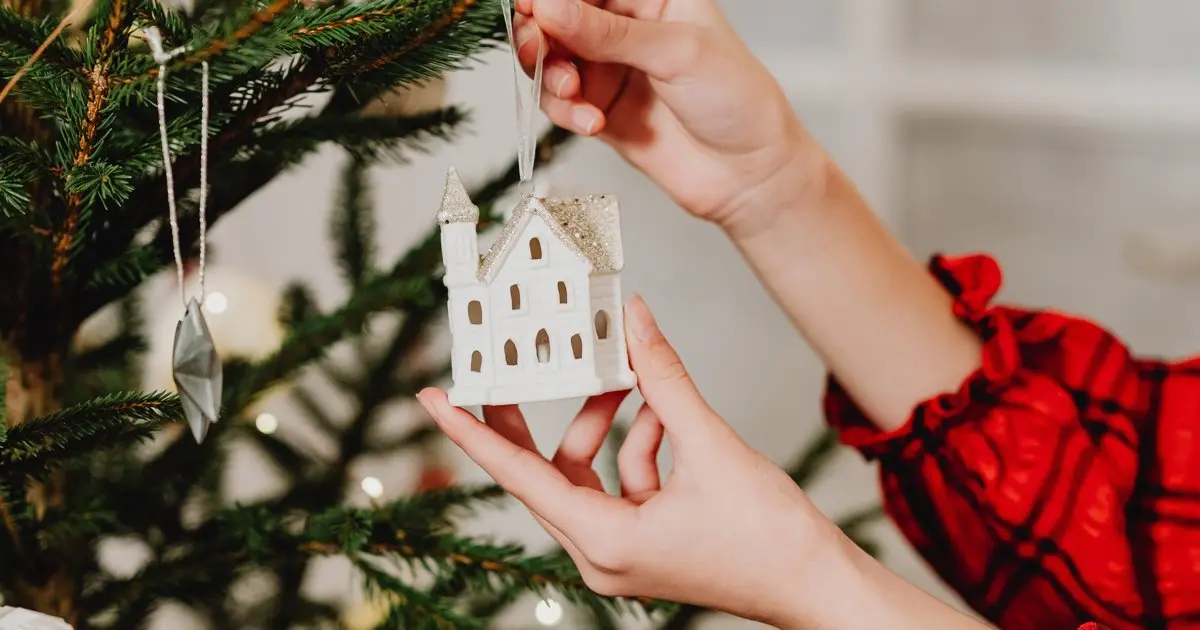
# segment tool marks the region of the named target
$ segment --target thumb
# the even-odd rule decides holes
[[[634,296],[627,304],[625,309],[628,331],[628,342],[631,365],[637,377],[639,390],[649,406],[654,410],[669,431],[682,420],[693,423],[698,419],[716,418],[715,414],[702,397],[683,365],[681,359],[662,333],[649,309],[640,296]]]
[[[540,28],[559,45],[587,61],[627,65],[644,72],[654,78],[664,81],[669,81],[688,69],[702,48],[700,37],[703,31],[691,25],[642,20],[616,14],[580,0],[534,0],[534,18]]]

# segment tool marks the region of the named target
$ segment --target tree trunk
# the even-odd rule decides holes
[[[50,413],[58,407],[55,398],[56,385],[61,381],[61,369],[55,369],[59,362],[56,358],[40,361],[25,361],[18,359],[9,371],[6,387],[8,426],[17,426],[32,418]]]

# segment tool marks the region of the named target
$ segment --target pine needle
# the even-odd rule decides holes
[[[41,56],[45,51],[72,22],[80,14],[90,9],[94,0],[85,0],[85,2],[77,7],[61,20],[58,25],[20,69],[13,75],[0,92],[0,102],[1,104],[23,76]]]

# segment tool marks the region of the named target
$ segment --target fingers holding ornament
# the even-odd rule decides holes
[[[616,412],[628,392],[611,392],[590,398],[576,417],[568,427],[559,447],[552,459],[554,466],[576,485],[604,492],[603,482],[594,467],[594,460],[606,441],[611,430]]]
[[[632,516],[627,510],[632,507],[622,500],[592,489],[578,487],[541,455],[516,445],[463,409],[451,406],[444,391],[432,388],[421,391],[418,399],[446,435],[501,486],[535,513],[572,540],[588,535],[601,535],[595,529],[599,524],[616,522]]]
[[[618,471],[622,495],[639,506],[662,489],[657,459],[665,433],[663,425],[654,411],[644,403],[639,410],[618,453]]]
[[[606,118],[603,112],[594,105],[581,99],[569,99],[559,98],[548,92],[543,92],[541,99],[541,110],[554,125],[584,136],[595,136],[603,130],[606,122]]]
[[[580,476],[580,472],[588,473],[587,478],[588,483],[599,480],[592,469],[595,457],[603,446],[612,426],[617,411],[629,391],[617,391],[590,397],[568,427],[552,460],[553,464],[576,483],[580,483],[581,479],[571,478]]]
[[[483,410],[484,422],[499,434],[518,446],[541,457],[538,451],[523,414],[517,405],[506,405],[502,406],[485,406]],[[556,527],[532,509],[528,511],[544,530],[561,545],[576,562],[581,562],[583,558],[569,538]]]
[[[540,56],[543,64],[542,89],[559,98],[570,99],[579,95],[582,88],[582,75],[579,64],[550,40],[545,35],[532,20],[522,18],[518,14],[516,38],[516,54],[521,68],[529,78],[535,77],[537,64]]]
[[[605,122],[605,114],[619,99],[631,77],[630,67],[624,65],[589,62],[578,58],[545,34],[534,21],[517,13],[516,54],[520,66],[528,77],[536,77],[539,57],[543,67],[541,82],[541,109],[555,125],[590,137],[600,132]]]
[[[484,406],[483,411],[484,421],[498,433],[518,446],[532,452],[537,453],[537,448],[523,414],[517,405],[501,405],[499,406]]]

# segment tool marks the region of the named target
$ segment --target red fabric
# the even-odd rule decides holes
[[[902,531],[938,573],[980,613],[1006,630],[1070,628],[1089,621],[1111,629],[1200,629],[1200,359],[1170,363],[1133,357],[1121,341],[1090,321],[1064,314],[989,305],[1002,282],[999,266],[989,257],[933,258],[930,270],[956,298],[955,313],[984,340],[982,367],[955,391],[918,405],[907,424],[889,434],[876,430],[833,378],[825,397],[825,414],[846,443],[879,462],[886,509]]]

